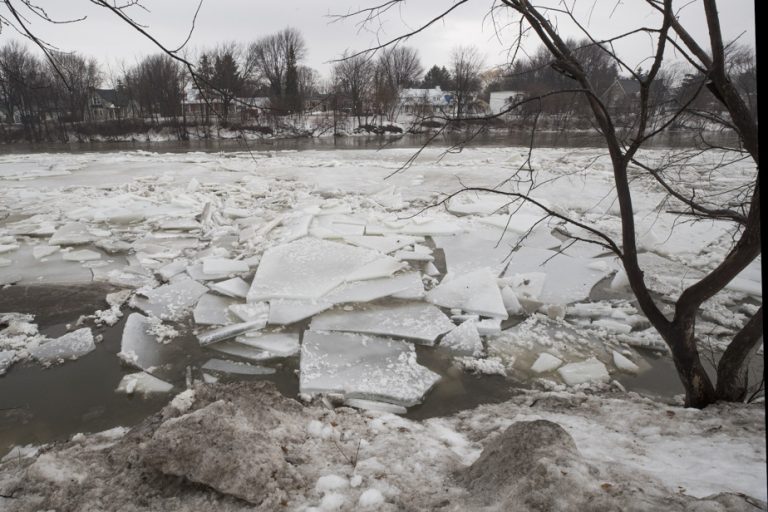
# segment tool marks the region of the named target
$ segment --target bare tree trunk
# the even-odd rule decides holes
[[[746,363],[750,354],[754,351],[762,337],[763,308],[761,306],[748,322],[736,335],[720,359],[717,370],[717,383],[716,394],[718,399],[729,401],[741,401],[745,399],[749,383]]]
[[[716,396],[714,386],[701,361],[696,343],[695,332],[695,316],[684,318],[677,324],[666,330],[659,330],[670,348],[678,375],[686,391],[685,407],[703,408],[716,401]]]

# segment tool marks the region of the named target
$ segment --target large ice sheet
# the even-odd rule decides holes
[[[65,360],[74,360],[94,350],[95,346],[93,335],[90,328],[82,328],[66,334],[60,337],[31,349],[30,354],[37,360],[44,365],[48,365]]]
[[[212,344],[207,347],[207,348],[229,355],[234,356],[253,361],[264,361],[275,357],[274,355],[261,349],[237,342],[238,341],[224,341]]]
[[[49,245],[78,245],[90,243],[98,238],[89,232],[88,228],[85,224],[77,222],[73,222],[60,226],[49,240]]]
[[[192,279],[182,276],[181,278],[169,284],[144,292],[145,297],[137,297],[133,298],[135,306],[141,309],[146,313],[165,320],[177,320],[182,318],[197,301],[203,295],[209,290],[206,286]]]
[[[506,319],[508,315],[495,276],[489,268],[482,268],[472,272],[446,279],[433,289],[428,292],[426,296],[427,300],[435,304],[448,308],[458,308],[470,313],[475,313],[480,315]]]
[[[239,277],[238,277],[214,283],[210,285],[210,288],[219,293],[231,297],[246,299],[249,288],[248,283]]]
[[[210,293],[206,293],[199,300],[193,311],[193,317],[196,324],[201,325],[226,325],[236,321],[229,308],[237,302],[233,299]]]
[[[584,300],[589,297],[591,290],[597,282],[609,275],[611,271],[607,267],[600,269],[594,264],[596,260],[575,258],[549,250],[523,247],[513,253],[505,276],[537,272],[543,272],[547,275],[538,301],[550,304],[566,304]]]
[[[453,329],[455,324],[434,305],[418,302],[406,302],[401,304],[385,305],[367,305],[355,310],[350,311],[338,310],[328,311],[314,317],[310,326],[312,330],[340,331],[365,333],[406,338],[428,345],[433,345],[438,336]]]
[[[451,212],[458,215],[489,215],[506,209],[511,201],[510,197],[501,194],[470,192],[466,192],[456,195],[449,200],[447,204],[447,209]]]
[[[306,331],[302,345],[300,367],[300,392],[309,394],[324,393],[341,393],[347,398],[355,398],[375,400],[406,406],[418,404],[426,392],[438,381],[440,376],[417,364],[414,346],[404,342],[360,335]]]
[[[293,242],[268,249],[263,255],[247,297],[249,302],[254,302],[276,298],[293,299],[318,299],[344,282],[356,278],[365,278],[358,272],[380,262],[394,261],[399,269],[399,262],[376,251],[331,241],[307,237]],[[373,272],[369,278],[380,277]],[[389,273],[394,273],[395,266]]]
[[[266,318],[260,318],[256,320],[224,326],[201,333],[197,335],[200,344],[204,346],[224,340],[229,339],[250,331],[262,329],[266,324]]]
[[[437,247],[442,249],[444,253],[447,271],[456,275],[467,273],[482,267],[490,267],[495,275],[499,275],[504,269],[516,237],[507,236],[501,237],[486,229],[476,231],[472,233],[464,233],[449,237],[435,237],[434,240]]]

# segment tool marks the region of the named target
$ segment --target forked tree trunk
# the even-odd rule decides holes
[[[713,384],[701,361],[696,344],[695,331],[695,318],[686,318],[672,325],[670,329],[660,331],[671,351],[674,363],[680,380],[684,387],[686,393],[685,407],[703,408],[715,402],[717,398]]]

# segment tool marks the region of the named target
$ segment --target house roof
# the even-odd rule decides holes
[[[117,107],[124,107],[129,104],[129,100],[128,96],[114,89],[94,89],[94,93],[101,97],[104,101]]]

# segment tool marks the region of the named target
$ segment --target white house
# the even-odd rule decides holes
[[[86,118],[91,121],[108,121],[133,118],[136,117],[138,110],[134,101],[130,100],[126,94],[118,90],[112,89],[94,89],[90,89],[86,110]]]
[[[490,93],[490,99],[489,106],[491,113],[495,115],[501,113],[511,105],[524,99],[525,97],[525,93],[518,91],[496,91]]]
[[[425,114],[448,109],[452,103],[453,99],[452,94],[441,90],[440,86],[430,89],[408,88],[402,89],[400,93],[400,109],[402,113],[409,114]]]

